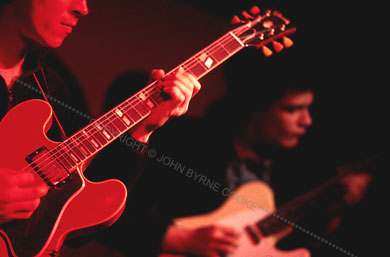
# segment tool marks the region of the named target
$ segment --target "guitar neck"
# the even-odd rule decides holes
[[[381,167],[385,166],[385,162],[390,157],[386,154],[379,152],[353,164],[349,165],[344,165],[339,167],[339,175],[335,176],[313,190],[302,195],[278,208],[276,212],[270,215],[263,220],[258,222],[256,225],[260,230],[266,236],[276,233],[294,224],[296,224],[303,218],[318,208],[315,207],[331,203],[338,199],[341,199],[345,191],[344,187],[341,182],[344,177],[352,173],[365,172],[369,172],[373,175],[382,170]]]
[[[146,117],[157,108],[165,100],[161,92],[161,89],[157,86],[157,82],[153,82],[137,93],[76,133],[52,150],[51,154],[57,159],[69,170],[73,170],[91,156],[95,154],[134,126]],[[167,73],[173,73],[182,68],[187,72],[191,73],[195,78],[199,79],[239,51],[244,48],[244,44],[240,40],[233,32],[229,32],[169,72]]]
[[[161,103],[165,101],[164,96],[156,80],[134,95],[82,129],[54,148],[47,154],[47,151],[39,149],[31,159],[29,167],[43,174],[47,182],[51,185],[56,185],[64,181],[69,175],[72,172],[89,158],[119,137],[153,112]],[[208,46],[166,74],[177,72],[181,68],[192,75],[197,79],[201,78],[232,56],[245,47],[250,46],[262,47],[266,44],[285,36],[295,32],[295,27],[277,11],[264,10],[261,14],[260,10],[253,9],[252,12],[256,16],[234,29],[230,31]],[[47,167],[55,165],[54,160],[62,164],[55,167],[62,172],[55,172],[47,171]],[[289,42],[286,47],[292,46]],[[38,169],[44,167],[44,171]],[[65,167],[65,170],[59,166]]]
[[[262,220],[256,224],[264,236],[268,236],[277,233],[294,224],[298,224],[304,216],[317,209],[317,207],[333,201],[335,199],[341,198],[343,191],[340,181],[341,176],[336,176],[320,186],[309,192],[302,195],[278,208],[275,213],[273,213],[263,220]]]

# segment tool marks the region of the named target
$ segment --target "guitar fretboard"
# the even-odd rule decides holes
[[[50,153],[54,159],[58,161],[69,171],[75,170],[80,164],[112,142],[146,117],[154,110],[165,100],[160,87],[157,82],[153,82],[131,97],[82,129],[50,151]],[[229,32],[210,45],[187,60],[168,73],[176,72],[181,68],[190,73],[196,78],[199,79],[215,68],[244,47],[243,43],[240,40],[233,32]],[[60,174],[43,174],[47,180],[53,184],[57,184],[62,178]],[[40,162],[38,166],[49,166],[53,158],[45,158],[47,163]]]

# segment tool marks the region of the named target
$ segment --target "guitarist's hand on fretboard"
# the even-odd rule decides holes
[[[150,77],[154,80],[159,80],[158,85],[167,98],[166,101],[161,104],[159,108],[136,127],[132,135],[138,141],[146,143],[153,131],[160,127],[171,117],[184,115],[187,112],[191,98],[200,90],[201,86],[197,79],[191,74],[181,68],[176,72],[165,75],[164,70],[153,70]]]
[[[367,173],[351,173],[353,174],[349,174],[342,179],[341,182],[343,184],[346,191],[343,198],[344,202],[348,204],[349,205],[354,205],[361,201],[364,197],[366,193],[368,185],[369,185],[373,178],[371,174]]]

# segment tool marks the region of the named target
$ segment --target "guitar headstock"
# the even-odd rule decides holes
[[[249,12],[245,11],[241,13],[242,19],[235,15],[232,20],[232,24],[242,24],[231,32],[247,47],[254,46],[259,49],[261,48],[265,56],[271,56],[273,52],[267,45],[272,44],[272,48],[277,52],[282,51],[285,47],[287,48],[293,46],[293,41],[286,36],[295,33],[296,29],[290,22],[290,20],[286,19],[278,10],[260,10],[256,5],[249,10]]]

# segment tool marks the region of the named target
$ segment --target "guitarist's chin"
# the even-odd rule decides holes
[[[288,149],[296,147],[299,143],[300,137],[296,136],[291,136],[293,137],[289,137],[282,141],[281,147],[282,146],[284,148]]]

